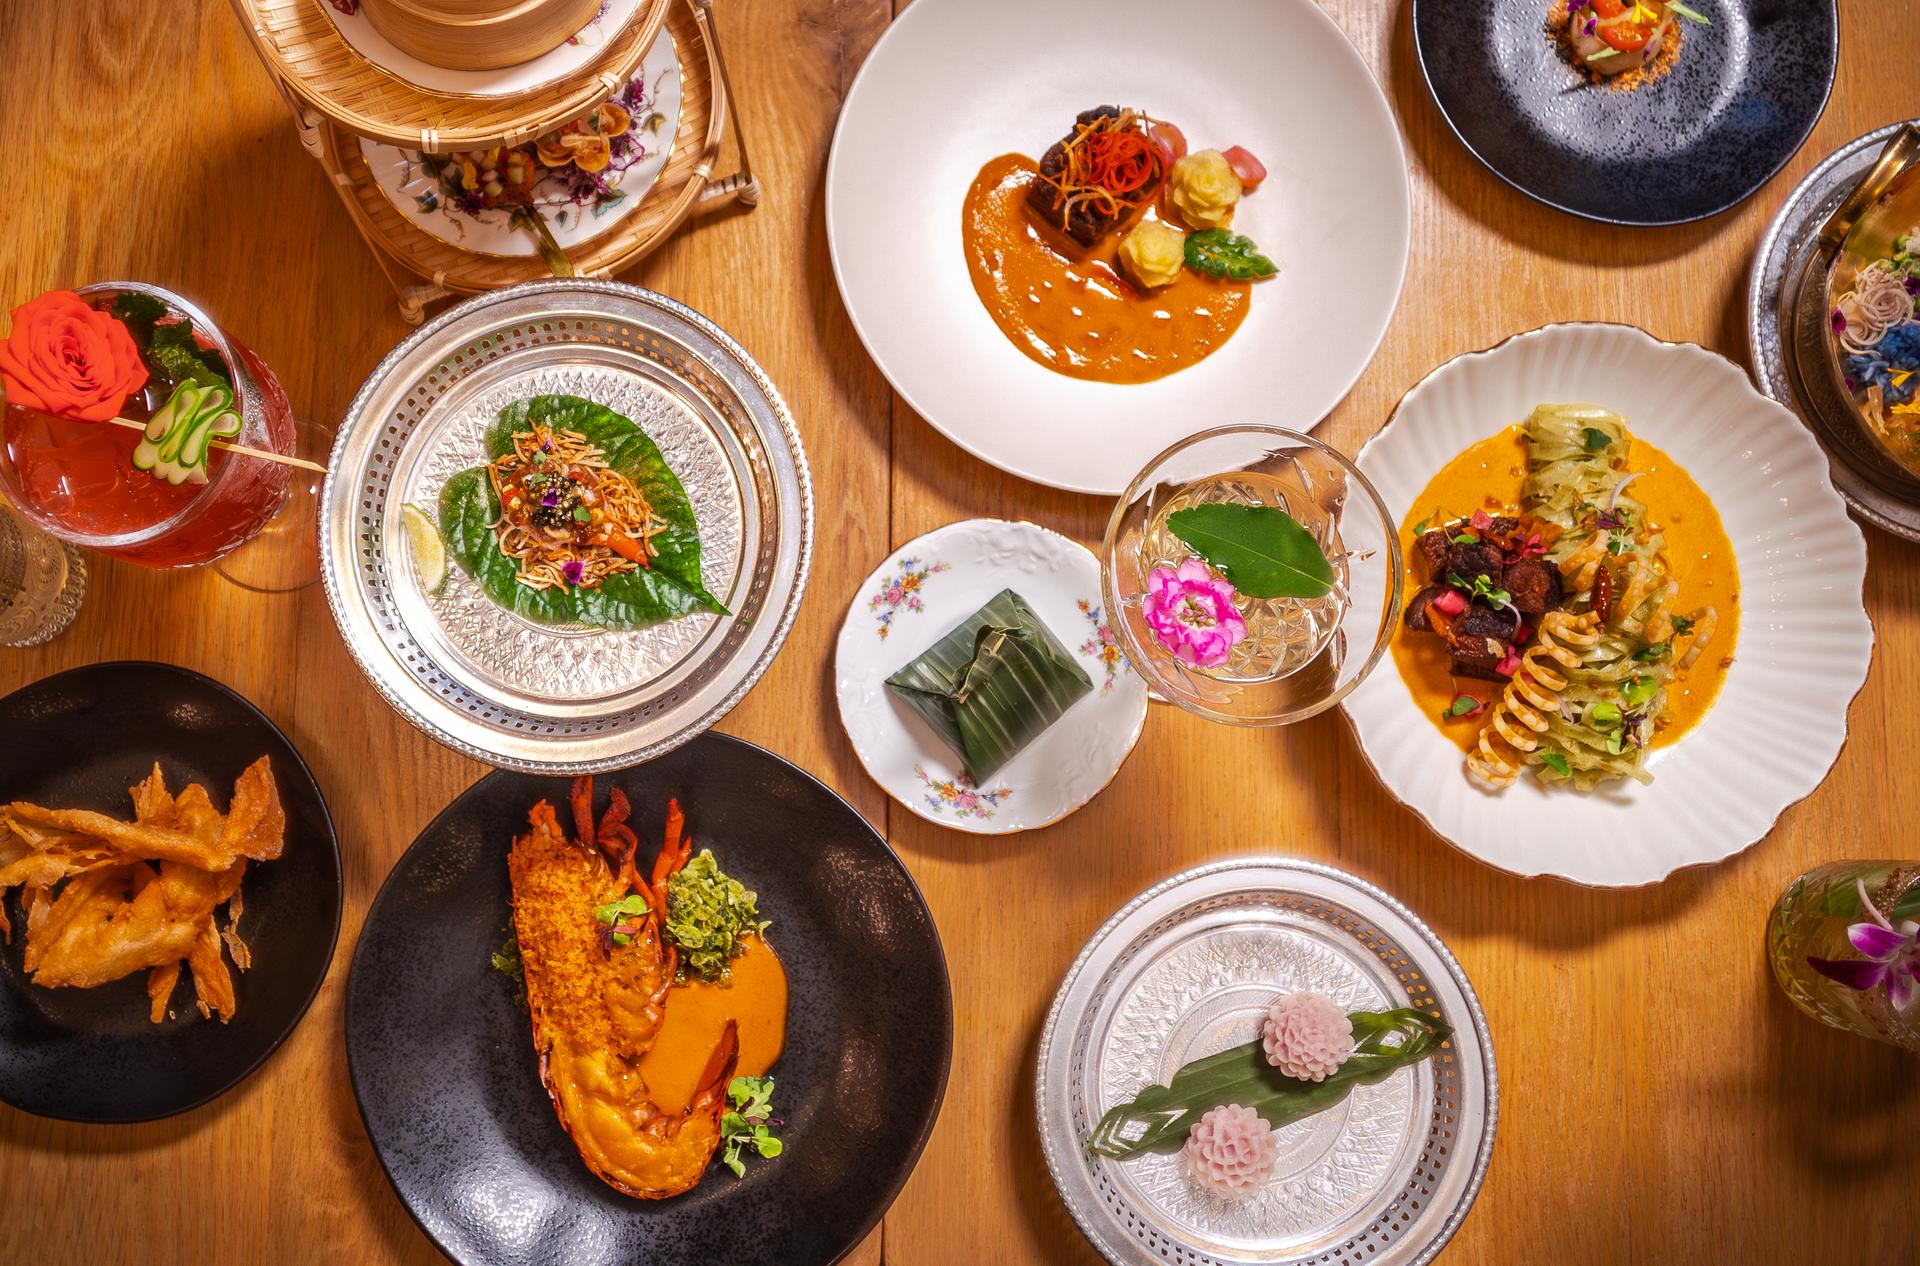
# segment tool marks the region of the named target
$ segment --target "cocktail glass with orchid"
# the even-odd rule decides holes
[[[1156,456],[1124,492],[1111,517],[1101,552],[1103,588],[1119,648],[1159,697],[1217,722],[1271,727],[1303,720],[1337,704],[1372,670],[1386,650],[1401,605],[1400,550],[1385,504],[1363,474],[1343,455],[1307,435],[1277,427],[1246,425],[1203,431]]]
[[[1815,868],[1796,879],[1783,894],[1769,922],[1767,943],[1770,962],[1783,989],[1802,1010],[1830,1025],[1887,1041],[1920,1055],[1920,862],[1846,861]]]

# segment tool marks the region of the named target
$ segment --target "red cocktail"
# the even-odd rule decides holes
[[[7,344],[17,373],[0,426],[0,490],[29,518],[61,539],[150,567],[192,566],[212,562],[252,539],[279,512],[289,493],[289,470],[278,463],[226,450],[223,441],[290,455],[296,450],[296,429],[285,393],[271,371],[247,348],[225,334],[195,306],[171,292],[139,283],[110,281],[76,291],[85,304],[120,321],[132,342],[95,338],[96,330],[38,334],[33,344],[17,328]],[[128,347],[136,350],[146,379],[113,408],[118,390],[110,383],[90,398],[93,415],[109,414],[148,426],[146,431],[99,417],[81,421],[71,400],[53,398],[34,377],[74,376],[83,394],[100,372],[87,359],[126,360]],[[177,447],[157,464],[151,437],[181,410],[181,384],[193,384],[182,400],[211,388],[222,421],[207,435],[184,437],[190,458],[182,465]],[[18,397],[38,388],[49,397],[24,404]]]

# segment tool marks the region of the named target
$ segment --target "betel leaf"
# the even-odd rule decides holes
[[[1275,507],[1210,503],[1182,509],[1167,516],[1168,529],[1227,577],[1239,592],[1255,599],[1289,598],[1314,599],[1327,595],[1333,589],[1334,571],[1322,548],[1299,521]]]
[[[588,400],[557,395],[536,397],[510,405],[490,427],[484,441],[490,458],[511,451],[513,433],[543,425],[576,431],[603,451],[611,468],[629,477],[666,528],[651,539],[656,552],[650,566],[609,577],[593,588],[536,590],[517,582],[518,565],[499,550],[492,525],[501,511],[485,466],[470,468],[450,478],[440,494],[440,529],[450,555],[496,604],[540,623],[582,623],[609,629],[636,629],[700,611],[730,614],[702,585],[697,524],[686,492],[652,440],[632,421]]]
[[[1213,228],[1189,234],[1184,241],[1184,258],[1187,266],[1208,276],[1239,281],[1250,281],[1274,275],[1279,270],[1272,261],[1260,253],[1251,239],[1224,228]]]
[[[1357,1087],[1376,1083],[1434,1053],[1451,1034],[1451,1027],[1423,1011],[1405,1008],[1390,1011],[1349,1013],[1356,1048],[1339,1069],[1319,1083],[1288,1077],[1267,1061],[1262,1043],[1258,1040],[1185,1064],[1166,1085],[1151,1085],[1104,1115],[1085,1141],[1089,1152],[1120,1159],[1143,1152],[1171,1153],[1183,1145],[1193,1124],[1210,1109],[1229,1103],[1252,1107],[1275,1129],[1335,1107]]]

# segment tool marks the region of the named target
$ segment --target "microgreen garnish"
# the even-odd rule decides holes
[[[1571,772],[1569,763],[1563,754],[1552,752],[1541,753],[1540,758],[1542,763],[1553,770],[1562,777],[1569,777]]]
[[[1446,718],[1472,717],[1484,709],[1484,701],[1465,693],[1456,696],[1442,714]]]
[[[1584,445],[1588,452],[1598,452],[1606,448],[1612,442],[1607,433],[1597,428],[1588,427],[1583,429],[1583,437]],[[1589,61],[1599,59],[1597,55],[1588,58]],[[1618,50],[1612,50],[1612,53],[1617,54]]]
[[[1656,643],[1633,653],[1632,658],[1638,662],[1651,662],[1665,657],[1671,651],[1668,643]]]
[[[585,506],[575,506],[572,512],[572,518],[578,522],[585,523],[591,521],[591,513]]]
[[[505,975],[513,982],[515,1004],[523,1011],[528,1010],[524,968],[516,932],[509,926],[502,945],[490,955],[490,966]]]
[[[738,1178],[745,1175],[742,1151],[750,1145],[761,1157],[770,1159],[779,1156],[783,1150],[783,1142],[773,1135],[771,1127],[781,1123],[772,1117],[771,1099],[775,1080],[769,1077],[736,1077],[728,1085],[727,1093],[731,1108],[721,1116],[721,1135],[724,1146],[722,1161]]]
[[[1480,539],[1478,535],[1471,531],[1464,531],[1451,538],[1451,544],[1467,544],[1478,543]]]
[[[596,907],[593,913],[597,922],[615,929],[611,934],[613,944],[625,946],[631,942],[631,932],[618,930],[626,925],[625,920],[630,916],[636,917],[648,913],[651,908],[644,894],[634,892],[616,902],[607,903]]]
[[[1511,607],[1511,596],[1508,591],[1494,587],[1486,574],[1476,575],[1471,582],[1454,572],[1449,572],[1446,579],[1448,584],[1464,593],[1470,598],[1481,598],[1500,610]]]
[[[1694,621],[1688,617],[1680,616],[1674,616],[1671,620],[1676,636],[1685,636],[1691,633],[1694,627]]]

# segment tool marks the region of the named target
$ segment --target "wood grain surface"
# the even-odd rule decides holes
[[[1121,901],[1174,870],[1222,855],[1271,851],[1337,863],[1395,892],[1446,938],[1477,986],[1495,1034],[1502,1088],[1499,1141],[1484,1194],[1443,1260],[1452,1263],[1847,1263],[1908,1258],[1919,1235],[1920,1077],[1893,1049],[1824,1029],[1793,1011],[1767,974],[1760,935],[1773,898],[1800,869],[1839,856],[1916,856],[1909,753],[1920,692],[1920,549],[1868,529],[1875,666],[1851,713],[1853,738],[1823,787],[1739,858],[1640,891],[1598,892],[1502,876],[1456,853],[1382,793],[1337,715],[1268,733],[1234,731],[1155,707],[1138,753],[1099,800],[1063,825],[1001,840],[948,833],[897,810],[862,774],[834,716],[831,643],[854,586],[894,545],[950,520],[984,514],[1028,518],[1093,543],[1108,504],[1019,482],[964,455],[897,400],[858,344],[832,281],[821,218],[824,162],[842,95],[891,16],[890,0],[721,0],[718,16],[765,193],[760,208],[700,218],[626,278],[683,299],[738,336],[783,387],[802,428],[820,497],[816,558],[805,609],[772,672],[721,728],[766,745],[826,779],[892,838],[921,884],[946,940],[958,1025],[945,1111],[916,1174],[856,1261],[900,1264],[1094,1262],[1047,1183],[1030,1114],[1033,1052],[1046,1003],[1078,945]],[[256,701],[300,746],[329,795],[342,838],[348,899],[339,950],[321,998],[285,1048],[243,1086],[202,1110],[149,1126],[84,1128],[0,1110],[0,1163],[8,1193],[0,1250],[41,1263],[431,1263],[439,1258],[385,1183],[348,1086],[341,1030],[345,976],[363,914],[391,863],[437,810],[485,771],[431,743],[383,706],[343,651],[319,590],[261,598],[204,573],[154,573],[96,559],[94,588],[74,629],[42,650],[0,652],[0,692],[75,665],[120,658],[169,660],[215,676]],[[388,289],[221,0],[6,0],[0,18],[0,122],[12,198],[0,224],[0,302],[96,279],[136,276],[190,293],[277,369],[299,411],[334,420],[380,355],[406,333]],[[1848,138],[1920,111],[1912,70],[1917,0],[1848,0],[1837,91],[1806,147],[1747,204],[1701,225],[1613,231],[1539,208],[1484,171],[1446,131],[1414,64],[1406,0],[1323,0],[1385,84],[1407,136],[1416,237],[1399,315],[1375,361],[1320,433],[1349,453],[1382,423],[1401,394],[1441,361],[1551,320],[1620,320],[1745,361],[1744,288],[1762,229],[1798,177]]]

